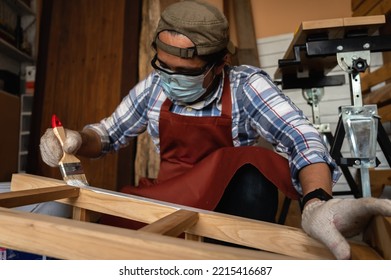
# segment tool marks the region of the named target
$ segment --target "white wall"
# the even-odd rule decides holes
[[[346,84],[342,86],[330,87],[324,87],[324,95],[319,106],[321,123],[329,123],[333,135],[335,134],[338,118],[338,106],[351,105],[349,78],[347,74],[338,66],[329,74],[334,75],[345,74],[345,78]],[[282,59],[293,37],[293,33],[289,34],[285,34],[259,39],[257,41],[259,57],[261,68],[269,74],[273,79],[278,66],[278,60]],[[312,121],[312,110],[302,95],[302,89],[295,89],[293,90],[285,90],[283,91],[305,114]],[[380,53],[376,53],[371,55],[371,68],[373,69],[382,64],[382,58]],[[343,175],[342,176],[335,187],[334,191],[345,191],[350,189]],[[382,163],[378,168],[389,168],[383,154],[378,146],[378,158]],[[347,140],[345,140],[342,147],[341,151],[344,157],[351,157]],[[355,174],[356,170],[351,168],[353,174]]]

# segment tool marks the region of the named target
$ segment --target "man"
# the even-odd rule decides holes
[[[298,108],[275,86],[261,69],[246,65],[234,67],[228,66],[230,45],[227,20],[219,10],[207,4],[192,1],[174,3],[163,12],[157,28],[153,43],[156,54],[151,62],[155,70],[131,90],[112,115],[95,124],[88,125],[80,132],[68,130],[63,149],[67,152],[89,157],[98,157],[127,145],[130,139],[147,130],[160,153],[161,162],[158,179],[142,178],[137,189],[130,186],[122,188],[124,192],[200,208],[261,220],[273,222],[277,211],[278,195],[277,188],[290,197],[296,199],[303,196],[303,213],[302,226],[307,233],[325,243],[337,258],[345,259],[350,257],[349,246],[342,234],[357,234],[373,214],[391,215],[391,201],[371,199],[349,200],[331,199],[332,186],[338,179],[340,174],[316,130]],[[43,160],[51,166],[57,166],[63,150],[50,129],[41,138],[41,152]],[[286,154],[288,161],[273,151],[254,146],[260,136],[273,145],[276,151]]]

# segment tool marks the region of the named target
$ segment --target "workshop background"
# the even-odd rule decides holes
[[[76,130],[91,122],[96,122],[111,113],[131,88],[151,70],[149,62],[153,54],[150,42],[161,11],[174,0],[17,0],[0,0],[0,182],[9,182],[13,173],[24,172],[61,179],[60,170],[46,166],[39,157],[39,138],[49,126],[53,112],[58,115],[65,127]],[[227,14],[231,28],[231,38],[238,49],[233,63],[258,65],[273,78],[278,66],[278,60],[282,59],[300,23],[304,21],[382,14],[386,14],[388,21],[391,8],[391,0],[294,0],[208,0]],[[124,185],[137,183],[139,177],[155,177],[158,171],[158,158],[147,135],[142,135],[119,153],[110,155],[98,160],[88,160],[81,158],[88,180],[92,186],[115,190]],[[385,53],[372,53],[370,69],[362,77],[364,99],[388,109],[382,110],[382,120],[387,133],[391,135],[389,111],[390,89],[388,82],[391,78],[391,54]],[[324,96],[320,104],[321,122],[330,123],[331,131],[335,131],[338,119],[338,106],[351,104],[348,77],[345,85],[336,87],[326,87]],[[371,174],[371,182],[378,189],[391,183],[390,170],[382,152],[378,148],[378,157],[381,163]],[[303,97],[301,89],[283,91],[312,119],[311,108]],[[348,185],[343,175],[334,190],[349,190]],[[349,147],[344,142],[342,154],[349,155]],[[331,73],[346,74],[338,66]],[[388,22],[380,32],[388,32],[391,28]]]

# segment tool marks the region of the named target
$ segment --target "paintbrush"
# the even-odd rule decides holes
[[[72,154],[68,154],[65,151],[59,163],[60,170],[64,180],[68,185],[77,186],[87,186],[89,185],[86,178],[85,174],[80,161],[77,157]],[[53,131],[62,147],[66,138],[65,131],[59,119],[56,115],[52,115],[52,125]]]

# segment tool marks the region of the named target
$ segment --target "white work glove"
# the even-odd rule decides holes
[[[349,244],[345,238],[351,237],[361,233],[364,228],[372,217],[378,215],[391,216],[391,200],[368,197],[369,198],[349,199],[333,199],[326,201],[316,201],[308,203],[305,207],[302,214],[302,227],[305,232],[312,237],[322,242],[334,255],[338,259],[350,259],[351,255]]]
[[[52,128],[48,128],[40,140],[40,150],[43,161],[47,164],[52,167],[57,167],[60,160],[61,160],[64,151],[69,154],[76,154],[77,150],[81,147],[82,143],[82,138],[80,134],[76,131],[65,129],[66,138],[64,142],[64,146],[62,148],[59,141],[55,135]]]

